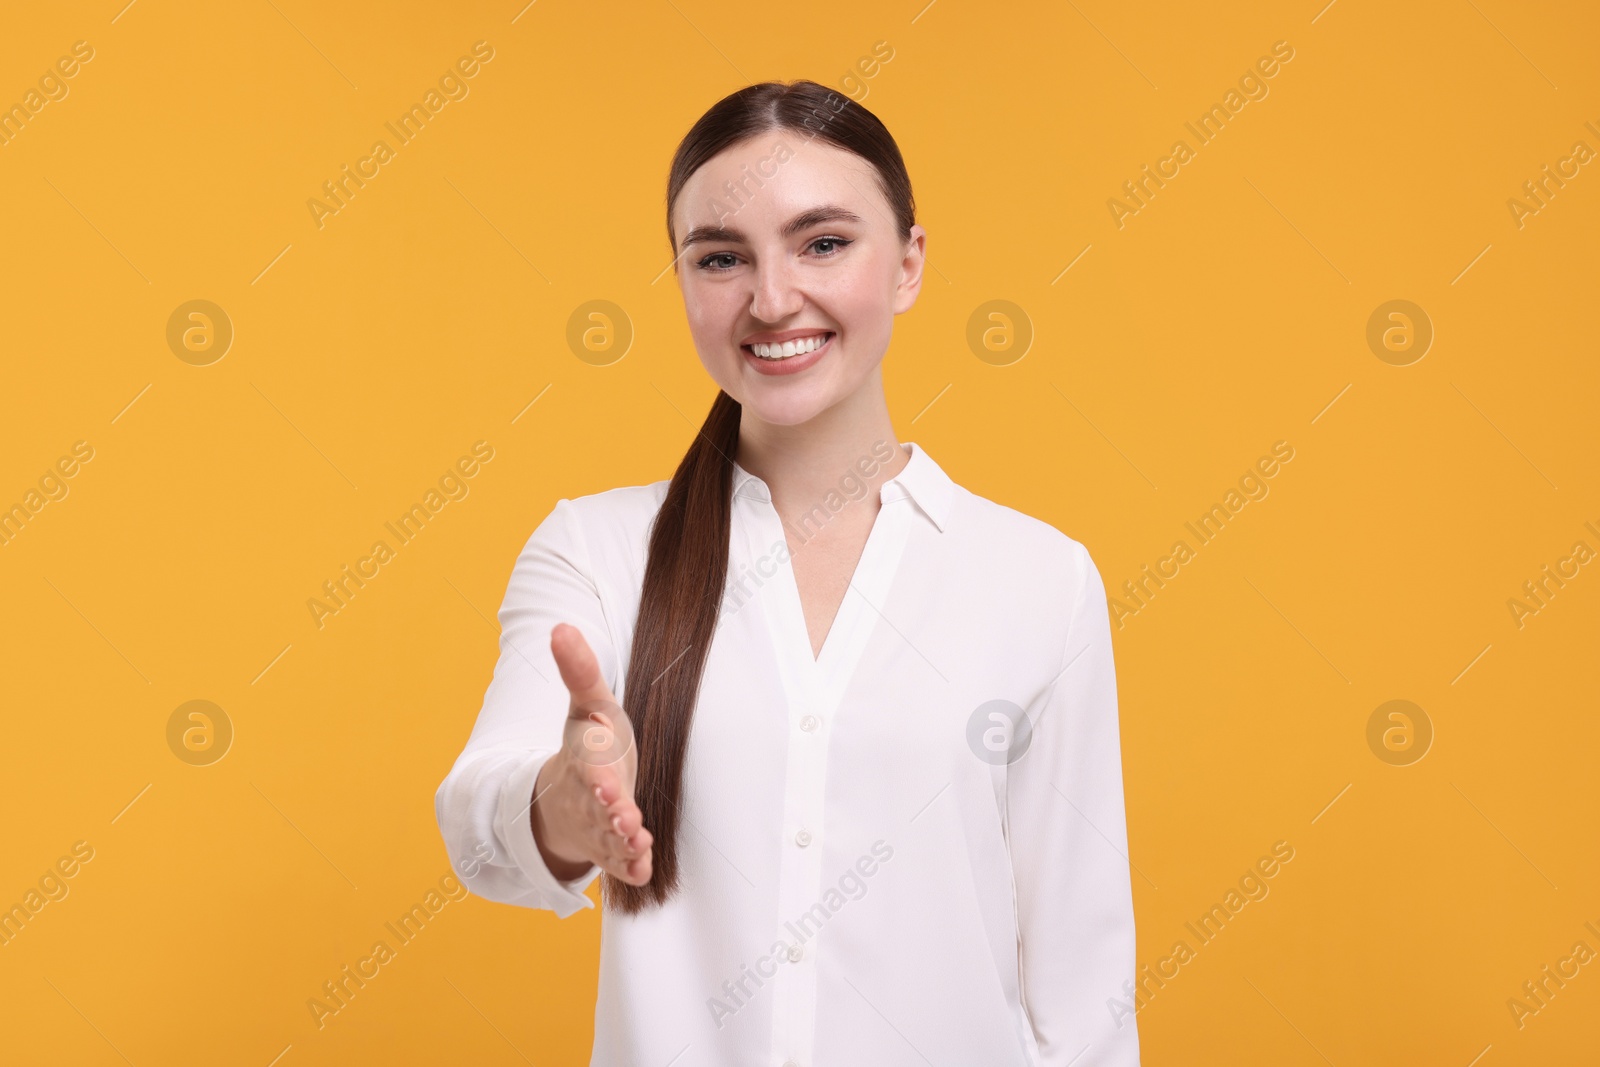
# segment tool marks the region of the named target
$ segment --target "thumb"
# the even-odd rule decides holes
[[[553,628],[551,640],[552,652],[571,698],[565,735],[566,746],[577,760],[592,767],[610,766],[626,760],[620,769],[626,775],[632,768],[633,732],[628,716],[612,694],[601,673],[597,658],[577,627],[562,622]]]
[[[563,681],[570,694],[574,713],[581,705],[598,704],[617,704],[603,678],[597,658],[578,628],[568,623],[559,623],[552,630],[551,649]]]

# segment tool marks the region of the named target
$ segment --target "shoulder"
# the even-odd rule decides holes
[[[665,497],[669,481],[664,479],[652,483],[620,487],[558,501],[557,509],[565,506],[588,535],[609,531],[625,533],[647,528],[658,511]]]
[[[651,525],[665,497],[669,480],[622,487],[557,500],[530,536],[528,547],[555,550],[598,581],[604,576],[626,581],[641,580]]]
[[[956,483],[949,533],[968,564],[1008,584],[1020,584],[1046,596],[1075,598],[1090,584],[1099,580],[1098,571],[1087,546],[1049,522],[977,494]]]

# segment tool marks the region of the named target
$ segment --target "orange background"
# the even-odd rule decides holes
[[[1187,5],[831,3],[783,12],[704,0],[368,5],[356,12],[295,0],[215,4],[109,0],[26,6],[0,36],[0,104],[18,101],[81,39],[94,54],[0,151],[6,219],[0,406],[0,507],[20,503],[80,440],[94,453],[0,551],[5,616],[2,905],[20,901],[81,840],[94,855],[0,952],[7,1063],[587,1063],[600,913],[566,919],[471,898],[451,902],[320,1030],[306,1004],[448,874],[432,796],[469,732],[496,656],[495,614],[518,550],[557,499],[668,477],[715,394],[693,351],[668,263],[661,198],[672,148],[706,106],[752,80],[809,77],[836,86],[882,40],[894,57],[849,85],[891,128],[907,157],[930,246],[928,281],[885,358],[896,426],[971,490],[1047,520],[1088,545],[1114,595],[1282,440],[1294,458],[1115,635],[1140,964],[1153,964],[1280,839],[1295,857],[1137,1013],[1147,1064],[1568,1064],[1594,1057],[1600,966],[1591,962],[1519,1027],[1506,1003],[1583,941],[1600,952],[1595,757],[1600,568],[1590,562],[1519,628],[1506,602],[1581,542],[1600,550],[1594,302],[1600,167],[1591,161],[1520,228],[1506,202],[1600,127],[1593,9],[1505,3]],[[427,527],[319,629],[306,605],[481,440],[494,451]],[[480,40],[494,57],[320,229],[307,205]],[[195,366],[167,344],[168,318],[197,298],[221,307],[235,334],[223,358]],[[1368,318],[1397,298],[1419,306],[1435,333],[1423,358],[1398,367],[1367,344]],[[1434,735],[1422,760],[1396,766],[1367,743],[1374,709],[1399,698],[1421,707]],[[193,766],[167,740],[175,708],[212,701],[234,730],[223,759]],[[1209,145],[1184,130],[1282,40],[1294,54]],[[569,348],[568,318],[591,299],[616,303],[633,338],[621,359]],[[1106,203],[1182,137],[1195,156],[1119,229]],[[973,313],[993,299],[1016,305],[997,352],[968,344]]]

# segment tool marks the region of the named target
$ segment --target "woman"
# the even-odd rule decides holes
[[[899,150],[876,116],[816,83],[756,84],[722,99],[689,130],[670,167],[666,218],[689,325],[701,362],[722,391],[672,479],[559,501],[518,557],[501,612],[502,651],[471,738],[437,793],[437,814],[450,856],[475,894],[564,916],[593,905],[583,891],[603,871],[604,917],[593,1064],[689,1067],[716,1065],[1136,1065],[1137,1030],[1124,1008],[1134,974],[1134,940],[1112,649],[1103,582],[1084,547],[1050,526],[956,486],[921,446],[896,440],[880,375],[895,316],[912,308],[921,286],[926,240]]]

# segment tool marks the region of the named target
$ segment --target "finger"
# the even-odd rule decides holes
[[[632,884],[642,884],[639,879],[638,859],[619,855],[610,855],[601,866],[614,877]]]
[[[642,813],[630,800],[620,800],[607,808],[607,820],[613,832],[623,839],[631,838],[642,825]]]
[[[634,884],[634,877],[629,874],[629,862],[626,858],[614,856],[608,856],[606,860],[602,865],[604,870],[615,878]]]
[[[621,833],[609,828],[602,836],[601,847],[609,861],[622,865],[648,852],[653,839],[642,826],[631,829],[625,827]]]
[[[627,853],[623,839],[613,837],[608,848],[608,862],[619,871],[624,871],[629,863],[635,858]]]
[[[551,648],[564,684],[571,695],[573,709],[585,704],[617,704],[604,680],[596,656],[577,627],[567,623],[559,623],[552,629]]]
[[[607,808],[623,799],[622,783],[615,770],[609,766],[591,766],[585,765],[591,793],[595,794],[600,804]]]

